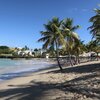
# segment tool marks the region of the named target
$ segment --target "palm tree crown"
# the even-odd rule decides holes
[[[71,50],[75,43],[76,42],[79,40],[79,35],[78,37],[77,33],[73,32],[79,28],[79,25],[73,26],[73,20],[69,18],[66,19],[64,19],[62,24],[63,30],[63,34],[66,41],[66,45],[67,49],[69,48]]]
[[[74,31],[79,28],[78,24],[77,26],[73,26],[73,20],[69,18],[60,21],[59,18],[55,17],[53,19],[46,24],[44,24],[46,30],[45,31],[41,31],[42,38],[39,39],[38,42],[42,41],[43,43],[44,41],[43,47],[44,49],[49,48],[51,48],[55,50],[56,51],[56,55],[58,63],[59,66],[61,70],[62,70],[61,66],[59,62],[59,51],[58,49],[62,47],[66,47],[65,48],[67,47],[70,54],[70,52],[75,42],[78,41],[79,37],[78,36]]]
[[[43,48],[45,48],[49,47],[49,49],[52,45],[54,47],[56,43],[58,47],[59,46],[63,44],[64,42],[64,38],[62,34],[61,35],[61,30],[59,29],[61,24],[61,21],[59,21],[59,18],[54,17],[53,19],[46,24],[44,24],[44,26],[46,30],[47,31],[41,31],[41,35],[44,36],[38,40],[40,42],[41,41],[45,42],[43,46]]]
[[[95,9],[95,11],[96,15],[92,17],[91,17],[89,21],[93,23],[92,26],[91,26],[87,29],[91,29],[91,31],[89,31],[93,34],[93,38],[94,36],[97,40],[98,41],[100,42],[100,9]]]

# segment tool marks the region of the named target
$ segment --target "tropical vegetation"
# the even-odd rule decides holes
[[[90,29],[90,33],[92,34],[94,40],[90,41],[86,46],[83,42],[84,41],[81,41],[78,35],[75,31],[79,28],[81,27],[78,25],[74,25],[73,23],[73,19],[68,18],[61,20],[59,18],[55,17],[46,24],[44,24],[45,30],[40,32],[40,33],[42,37],[37,41],[40,42],[44,42],[43,47],[43,49],[48,49],[48,52],[53,55],[57,54],[56,55],[57,60],[60,70],[62,70],[62,67],[59,60],[59,56],[62,55],[67,55],[69,56],[69,60],[71,65],[80,63],[79,56],[81,54],[85,52],[88,52],[93,51],[97,53],[97,55],[99,54],[100,50],[100,9],[95,9],[96,15],[92,17],[91,17],[89,21],[93,23],[92,24],[88,29]],[[74,62],[72,61],[73,57],[74,54]]]
[[[87,29],[89,29],[91,34],[92,34],[92,39],[89,43],[85,44],[84,43],[80,38],[76,32],[76,30],[80,28],[80,26],[78,25],[74,25],[73,20],[74,19],[68,18],[60,20],[58,17],[53,17],[49,22],[48,20],[47,24],[44,24],[45,30],[44,30],[40,32],[41,36],[41,38],[37,41],[39,42],[43,42],[43,46],[42,49],[35,48],[34,51],[31,50],[26,46],[20,49],[21,48],[13,48],[13,49],[7,46],[0,46],[0,56],[4,56],[8,54],[8,55],[10,54],[14,57],[29,57],[29,53],[25,54],[26,51],[29,52],[29,50],[33,52],[31,53],[35,56],[34,57],[45,57],[46,54],[49,53],[50,57],[56,57],[57,62],[60,69],[61,70],[63,69],[60,63],[60,56],[67,56],[66,60],[68,60],[69,59],[71,67],[72,66],[75,64],[79,64],[80,62],[80,55],[84,53],[85,52],[95,52],[99,58],[100,48],[100,9],[95,9],[95,15],[88,20],[93,24]],[[17,53],[21,52],[20,53],[20,54]],[[32,57],[34,56],[30,56]],[[98,61],[98,58],[97,59]]]
[[[8,46],[0,46],[0,54],[10,54],[12,51]]]
[[[100,44],[100,9],[95,9],[95,11],[96,15],[92,17],[91,17],[89,21],[93,23],[92,24],[88,29],[92,30],[90,31],[92,34],[94,39],[95,37],[96,41],[98,41]]]
[[[43,43],[44,41],[43,48],[44,49],[50,48],[48,49],[52,50],[51,49],[56,51],[56,56],[57,60],[60,70],[62,70],[62,68],[59,61],[59,49],[63,48],[66,49],[68,50],[66,50],[69,56],[71,65],[73,65],[71,59],[71,53],[73,46],[74,48],[75,42],[78,42],[79,40],[79,38],[77,34],[73,32],[75,31],[75,30],[79,28],[78,24],[77,26],[73,26],[73,20],[69,18],[63,20],[59,20],[59,18],[55,17],[53,19],[46,24],[44,24],[46,30],[44,31],[42,31],[40,32],[42,36],[43,37],[39,39],[38,42],[42,41]]]
[[[59,20],[59,18],[54,17],[53,19],[46,24],[44,24],[45,29],[47,30],[43,31],[40,32],[43,37],[38,40],[38,42],[43,41],[44,42],[43,47],[43,49],[47,49],[47,48],[51,49],[51,48],[55,50],[56,50],[56,56],[57,60],[60,70],[62,70],[62,68],[59,61],[59,54],[58,50],[60,46],[64,45],[65,43],[64,37],[60,28],[61,28],[61,23],[63,22]]]

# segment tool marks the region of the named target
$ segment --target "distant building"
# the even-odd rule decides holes
[[[85,52],[79,56],[86,57],[90,57],[92,55],[96,55],[96,53],[94,52],[89,52],[85,53]]]
[[[31,50],[27,50],[23,51],[20,50],[16,51],[17,55],[22,56],[33,56],[34,57],[33,51]]]

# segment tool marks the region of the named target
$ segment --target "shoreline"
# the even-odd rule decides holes
[[[1,64],[0,71],[0,82],[3,81],[4,81],[18,77],[24,76],[30,73],[38,72],[38,71],[50,68],[51,67],[56,65],[56,63],[50,59],[51,62],[50,63],[48,59],[48,61],[45,59],[40,59],[36,60],[38,59],[28,60],[24,60],[26,59],[15,61],[17,60],[7,60],[3,59],[5,60],[2,59],[0,64]],[[2,65],[5,61],[6,63],[4,66]]]
[[[54,64],[54,65],[47,67],[34,70],[25,71],[21,71],[12,73],[5,73],[7,74],[4,74],[8,76],[3,78],[0,80],[0,83],[11,80],[17,78],[23,77],[27,76],[31,74],[39,73],[43,71],[43,72],[47,70],[56,68],[57,66],[57,64]],[[10,76],[9,77],[9,75],[10,75]]]
[[[32,75],[32,77],[36,75],[43,74],[47,73],[53,70],[58,70],[60,69],[56,66],[52,67],[54,66],[46,68],[43,69],[40,69],[36,71],[32,72],[33,71],[26,73],[24,73],[26,74],[18,77],[14,77],[10,79],[6,80],[0,82],[0,86],[1,86],[0,89],[1,91],[2,87],[1,85],[3,85],[7,84],[6,85],[10,83],[11,82],[12,84],[12,81],[20,80],[27,77],[28,78],[29,77],[30,78]],[[26,84],[27,80],[27,78],[25,81]],[[3,90],[5,88],[4,86]],[[23,82],[22,81],[22,83],[23,83]],[[19,84],[19,83],[18,82],[18,84]],[[30,79],[29,79],[29,80],[30,80]]]
[[[15,80],[15,79],[29,76],[34,75],[45,73],[55,70],[59,70],[60,72],[59,66],[58,68],[57,64],[53,64],[55,65],[50,66],[46,68],[47,67],[40,69],[38,69],[34,71],[30,71],[22,72],[16,73],[19,74],[20,73],[21,75],[10,78],[2,81],[0,81],[0,84],[4,83],[8,81]],[[82,65],[92,64],[96,63],[94,64],[99,63],[100,63],[100,61],[91,61],[89,62],[84,62],[77,65],[74,65],[73,67],[81,66]],[[70,68],[71,66],[65,66],[67,67],[63,66],[63,70],[67,68]]]
[[[64,66],[64,71],[61,73],[60,74],[59,68],[52,68],[29,74],[25,76],[21,77],[19,77],[0,83],[0,99],[4,100],[8,99],[13,100],[94,100],[96,97],[96,100],[99,100],[100,98],[99,94],[100,86],[99,79],[100,81],[100,72],[99,74],[100,68],[100,61],[95,61],[91,62],[83,63],[81,64],[73,67],[69,67],[65,68]],[[91,91],[92,92],[87,92],[87,91]],[[71,99],[74,98],[76,99]],[[95,92],[94,90],[95,88]]]

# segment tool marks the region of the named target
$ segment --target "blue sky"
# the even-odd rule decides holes
[[[98,8],[98,4],[100,4],[100,0],[0,0],[0,45],[6,45],[12,47],[23,47],[26,45],[31,48],[40,48],[42,47],[42,43],[38,43],[37,41],[40,37],[40,31],[44,30],[43,24],[47,23],[48,21],[52,19],[52,17],[56,16],[60,18],[61,19],[67,18],[69,17],[74,19],[74,25],[80,25],[81,27],[80,29],[76,31],[79,35],[81,39],[85,41],[86,44],[91,38],[91,36],[88,29],[87,31],[87,28],[92,24],[90,23],[89,22],[89,18],[96,14],[94,13],[93,9],[95,8]]]

